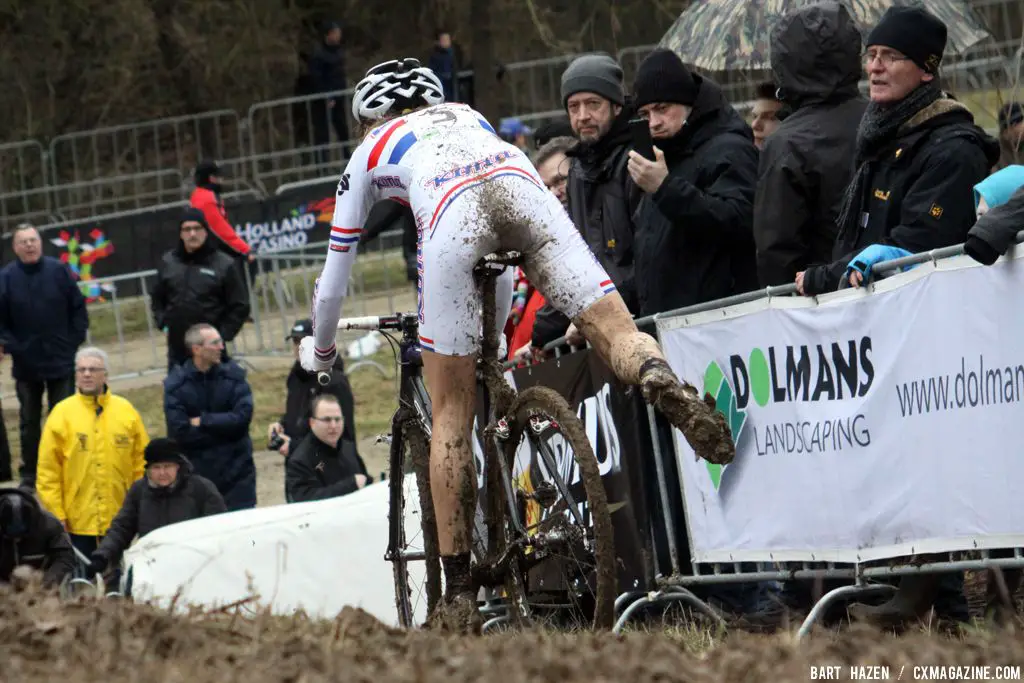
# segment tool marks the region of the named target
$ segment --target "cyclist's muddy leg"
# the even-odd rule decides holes
[[[476,356],[449,356],[423,351],[425,379],[432,403],[433,417],[430,457],[431,492],[438,526],[438,538],[445,574],[447,597],[472,592],[470,571],[471,526],[476,507],[476,480],[470,438],[476,395]]]
[[[735,455],[735,447],[723,415],[714,409],[713,398],[705,405],[701,405],[699,395],[693,387],[683,387],[668,364],[660,347],[652,336],[639,331],[620,295],[616,291],[604,296],[582,311],[574,320],[579,330],[590,342],[601,357],[621,380],[630,384],[639,384],[646,399],[661,410],[673,425],[681,430],[697,455],[715,463],[730,463]]]
[[[656,359],[665,362],[665,358],[656,340],[650,335],[639,331],[619,292],[613,292],[603,297],[579,314],[574,322],[581,333],[593,346],[596,351],[622,381],[635,385],[641,382],[641,368],[646,361]]]

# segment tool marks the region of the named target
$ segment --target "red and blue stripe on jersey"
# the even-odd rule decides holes
[[[367,171],[371,171],[382,163],[381,159],[393,138],[396,140],[385,163],[389,165],[398,164],[406,153],[418,139],[411,130],[402,130],[407,120],[399,118],[385,128],[379,138],[371,149],[367,162]]]
[[[458,196],[467,190],[485,181],[504,176],[515,176],[525,178],[544,191],[547,191],[532,174],[522,168],[511,166],[502,166],[464,180],[450,188],[439,202],[431,218],[426,231],[428,235],[432,236],[434,231],[444,214]]]

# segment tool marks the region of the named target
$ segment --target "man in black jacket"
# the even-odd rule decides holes
[[[862,67],[861,36],[846,7],[830,1],[801,8],[784,15],[772,33],[771,55],[773,76],[784,103],[794,111],[766,141],[760,156],[753,224],[759,283],[763,287],[787,284],[811,264],[829,260],[836,237],[835,221],[853,169],[857,128],[868,103],[857,90]]]
[[[156,326],[167,331],[168,359],[169,370],[191,358],[191,351],[184,342],[185,331],[197,323],[208,323],[219,330],[225,343],[230,342],[238,334],[250,312],[248,293],[241,273],[233,259],[215,246],[208,236],[208,227],[203,213],[196,208],[185,209],[180,225],[180,245],[165,254],[159,266],[151,304]]]
[[[634,84],[634,104],[642,117],[648,119],[657,159],[647,159],[631,150],[627,167],[633,180],[645,194],[636,213],[636,281],[641,316],[701,303],[756,288],[752,226],[752,214],[757,174],[757,153],[750,128],[730,105],[717,84],[689,71],[673,51],[658,48],[641,63]]]
[[[310,433],[299,443],[289,457],[286,464],[286,498],[288,502],[305,502],[325,499],[345,495],[362,488],[373,481],[366,469],[364,462],[355,451],[354,443],[341,438],[344,427],[344,420],[338,400],[330,394],[321,394],[313,400],[309,422]]]
[[[177,443],[171,439],[158,438],[150,441],[145,450],[146,474],[130,487],[120,510],[113,520],[99,547],[91,554],[89,574],[103,573],[109,565],[117,563],[136,535],[140,538],[157,529],[168,525],[226,512],[224,500],[212,482],[194,473],[190,463]]]
[[[948,33],[942,21],[918,6],[890,6],[866,40],[865,67],[869,76],[871,101],[861,121],[857,134],[854,176],[847,189],[837,220],[838,233],[830,263],[808,267],[794,278],[799,292],[808,295],[823,294],[847,285],[858,286],[869,276],[871,267],[880,260],[957,244],[964,240],[975,219],[973,186],[986,177],[999,156],[999,144],[976,125],[970,110],[941,91],[938,72]]]
[[[313,335],[312,320],[304,319],[295,322],[287,339],[292,342],[295,362],[286,380],[287,393],[285,413],[279,421],[271,425],[268,430],[268,440],[272,440],[275,433],[283,438],[284,442],[278,450],[283,456],[288,456],[292,444],[298,444],[310,431],[309,419],[311,404],[318,394],[329,394],[335,397],[341,406],[344,419],[344,428],[340,438],[356,443],[354,420],[354,399],[350,384],[344,372],[344,361],[339,354],[332,369],[330,383],[326,386],[319,385],[315,374],[304,370],[298,360],[298,349],[302,339]]]
[[[72,574],[76,566],[76,558],[70,539],[60,522],[40,506],[35,497],[25,491],[17,489],[0,489],[0,582],[8,583],[15,568],[22,565],[27,565],[43,571],[43,586],[55,587]]]
[[[0,360],[6,352],[12,357],[15,387],[20,407],[19,414],[22,457],[20,474],[22,486],[35,487],[37,457],[41,428],[43,394],[46,393],[50,411],[58,403],[74,393],[74,357],[79,346],[85,341],[89,322],[85,300],[69,268],[57,259],[43,255],[40,235],[32,225],[22,224],[15,229],[12,239],[16,260],[0,269]],[[10,478],[10,472],[3,472],[5,480]]]
[[[626,102],[622,67],[610,56],[599,54],[579,56],[568,66],[561,79],[561,97],[578,144],[566,153],[570,160],[566,192],[570,216],[599,262],[611,278],[630,311],[637,313],[636,289],[634,282],[633,214],[642,195],[629,179],[626,164],[631,139],[628,123],[635,110]],[[561,335],[569,326],[569,320],[547,303],[537,313],[532,344],[539,348]]]
[[[342,32],[340,24],[328,21],[323,27],[321,43],[317,46],[308,63],[309,75],[313,93],[320,94],[345,90],[347,85],[344,54],[341,44]],[[310,103],[310,116],[312,121],[314,145],[319,147],[330,144],[328,121],[333,125],[339,143],[347,142],[348,138],[347,111],[341,98],[314,99]],[[316,156],[319,164],[326,164],[330,154],[325,149],[317,149]],[[347,152],[343,152],[343,156],[347,156]]]

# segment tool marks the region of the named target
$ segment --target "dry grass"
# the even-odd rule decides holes
[[[4,659],[4,681],[126,681],[151,680],[196,683],[211,681],[279,682],[360,681],[416,681],[420,683],[496,680],[512,683],[524,682],[685,681],[695,683],[715,681],[810,681],[812,667],[837,666],[842,680],[850,679],[850,666],[888,667],[889,680],[932,680],[913,667],[931,666],[1019,666],[1024,659],[1024,639],[1010,631],[978,632],[954,639],[917,632],[898,638],[864,628],[818,635],[798,644],[790,633],[767,637],[737,633],[726,636],[700,652],[693,652],[670,633],[640,631],[624,635],[533,631],[478,637],[457,637],[422,631],[406,632],[388,628],[358,609],[346,608],[332,621],[313,621],[302,615],[275,617],[265,614],[243,617],[228,610],[175,616],[152,607],[110,601],[61,603],[57,598],[29,590],[19,594],[0,587],[0,644]]]

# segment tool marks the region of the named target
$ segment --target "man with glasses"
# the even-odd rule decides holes
[[[167,333],[168,357],[168,371],[188,360],[192,354],[185,341],[185,331],[199,323],[206,323],[219,329],[225,342],[231,342],[240,331],[250,312],[248,293],[242,274],[235,264],[234,259],[216,247],[208,237],[208,228],[204,214],[197,208],[189,208],[184,211],[180,224],[180,245],[165,253],[158,268],[157,281],[152,294],[152,310],[157,326]]]
[[[142,418],[129,401],[111,393],[107,385],[108,359],[104,351],[94,346],[80,349],[75,358],[76,394],[58,403],[46,420],[39,448],[37,490],[40,503],[60,521],[69,534],[73,545],[86,556],[96,550],[122,505],[127,491],[144,473],[144,452],[149,440]]]
[[[987,176],[999,157],[999,144],[975,124],[971,111],[942,91],[939,70],[948,35],[945,23],[919,6],[891,6],[865,40],[864,67],[868,77],[870,102],[860,122],[855,143],[854,175],[839,206],[836,222],[838,233],[829,264],[812,265],[796,274],[796,287],[801,294],[814,295],[864,283],[875,263],[963,242],[975,219],[973,187]]]
[[[223,360],[224,340],[215,326],[199,323],[185,331],[184,342],[191,351],[191,359],[174,368],[164,382],[164,405],[168,436],[181,446],[197,474],[211,481],[222,495],[228,511],[252,508],[256,506],[256,474],[249,431],[253,413],[253,397],[244,369],[230,360]]]
[[[345,423],[340,404],[333,395],[322,394],[313,399],[309,424],[310,433],[300,441],[288,459],[286,466],[286,498],[289,503],[307,502],[346,495],[362,488],[373,481],[367,471],[363,461],[356,452],[353,442],[342,439]]]
[[[307,372],[299,362],[299,346],[302,339],[313,335],[312,321],[308,319],[295,321],[287,339],[291,341],[295,362],[286,380],[287,393],[285,413],[278,422],[271,424],[268,429],[268,443],[277,444],[276,450],[283,456],[288,457],[292,444],[296,444],[310,432],[309,419],[312,402],[318,394],[329,394],[335,397],[341,406],[344,419],[344,428],[341,439],[356,442],[354,419],[354,398],[350,384],[344,372],[344,362],[340,354],[335,360],[329,385],[325,386],[319,384],[315,373]]]

